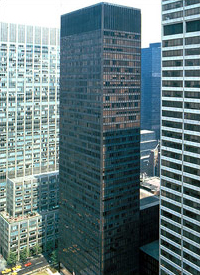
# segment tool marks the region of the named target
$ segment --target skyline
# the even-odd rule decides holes
[[[58,28],[60,24],[60,15],[67,13],[92,5],[96,4],[103,1],[88,0],[84,1],[77,0],[70,2],[62,0],[57,1],[53,0],[10,0],[0,0],[0,14],[1,22],[12,23],[50,27],[54,27]],[[160,0],[117,0],[110,0],[109,3],[141,9],[142,15],[142,48],[148,47],[150,43],[161,42],[161,29],[160,25],[161,19],[161,5]],[[150,10],[154,11],[152,17],[152,11],[150,14]],[[149,29],[154,30],[149,33]]]

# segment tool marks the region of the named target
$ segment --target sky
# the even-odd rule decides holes
[[[49,27],[60,27],[60,15],[85,7],[95,4],[99,2],[103,2],[103,0],[37,0],[0,0],[0,21],[10,23],[17,23],[21,24],[42,26]],[[133,7],[141,9],[142,15],[142,47],[148,47],[149,43],[160,42],[161,40],[161,0],[108,0],[107,2],[122,5]]]

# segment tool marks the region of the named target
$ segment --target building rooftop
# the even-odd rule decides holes
[[[151,133],[152,134],[156,132],[149,130],[141,130],[140,132],[141,136],[143,134],[150,134]]]
[[[128,6],[121,5],[107,2],[101,2],[88,6],[78,9],[74,10],[75,11],[68,12],[64,14],[61,15],[61,17],[65,16],[67,14],[72,14],[77,12],[83,10],[97,6],[103,5],[107,5],[119,7],[133,10],[137,10],[137,11],[141,12],[141,9]]]
[[[29,219],[36,218],[34,217],[42,216],[39,213],[35,212],[33,212],[29,214],[23,216],[15,217],[10,216],[7,212],[1,212],[0,215],[1,216],[9,223],[11,224],[12,223],[23,221],[25,221]]]
[[[143,210],[144,209],[152,206],[159,205],[159,197],[154,195],[154,194],[144,189],[140,188],[140,210]]]
[[[159,195],[160,189],[160,178],[158,177],[143,177],[141,180],[140,185],[142,188],[154,194],[155,195]]]
[[[141,247],[140,246],[140,250],[142,250],[142,251],[158,261],[159,261],[159,240],[155,240],[157,241],[152,242]]]
[[[23,182],[21,181],[26,181],[38,178],[42,178],[46,176],[49,176],[56,175],[60,172],[56,171],[52,171],[54,172],[47,172],[39,174],[27,176],[21,177],[10,179],[8,178],[11,182],[16,183]]]
[[[154,195],[150,192],[142,188],[140,188],[140,200],[148,197],[149,197]]]

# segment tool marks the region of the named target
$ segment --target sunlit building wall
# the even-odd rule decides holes
[[[12,24],[0,23],[0,127],[1,131],[0,140],[0,211],[5,209],[6,197],[6,179],[8,179],[58,170],[58,128],[59,118],[58,114],[59,96],[59,29],[54,29]]]
[[[160,275],[197,275],[200,271],[200,160],[200,63],[200,0],[183,0],[179,1],[163,0],[162,3],[162,116],[161,149],[161,203],[160,207],[161,211],[160,224]]]

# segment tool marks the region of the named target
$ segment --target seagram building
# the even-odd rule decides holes
[[[60,251],[60,264],[76,275],[110,275],[137,274],[138,268],[139,226],[139,197],[140,147],[140,73],[141,27],[140,10],[106,3],[102,3],[64,15],[61,18],[61,80],[60,111]]]

